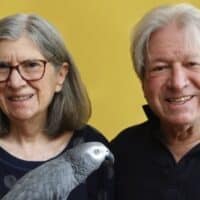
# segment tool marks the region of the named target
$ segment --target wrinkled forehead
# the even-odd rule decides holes
[[[30,39],[27,37],[23,36],[16,40],[10,40],[8,39],[0,40],[0,57],[1,61],[2,59],[8,62],[13,62],[11,63],[19,62],[23,60],[30,59],[44,59],[44,57],[41,52],[37,45]]]

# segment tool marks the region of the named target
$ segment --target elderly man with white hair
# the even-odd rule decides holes
[[[192,5],[186,4],[175,4],[177,5],[163,6],[153,9],[142,18],[135,28],[132,39],[131,52],[136,73],[140,79],[144,95],[147,101],[147,105],[144,108],[148,118],[147,122],[123,130],[112,142],[112,149],[114,153],[116,162],[115,166],[116,172],[116,200],[199,200],[200,198],[200,10]]]

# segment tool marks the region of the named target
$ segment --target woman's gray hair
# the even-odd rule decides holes
[[[54,95],[53,99],[49,107],[45,130],[48,134],[53,135],[57,135],[63,133],[64,131],[68,131],[77,129],[84,125],[88,120],[91,114],[91,106],[89,98],[85,87],[81,80],[80,75],[69,53],[64,44],[64,42],[60,35],[55,28],[49,22],[42,18],[34,14],[18,14],[6,17],[0,20],[0,40],[16,40],[25,35],[27,37],[33,41],[39,48],[41,53],[46,59],[52,63],[55,68],[59,68],[64,62],[67,62],[69,66],[69,71],[67,76],[64,82],[62,90]],[[0,134],[8,134],[10,126],[9,124],[9,120],[5,114],[0,110]]]
[[[183,3],[179,4],[167,6],[164,6],[158,7],[152,10],[148,13],[138,22],[133,31],[133,33],[131,37],[131,54],[134,67],[136,73],[140,80],[143,80],[144,76],[145,66],[145,60],[147,56],[148,48],[148,44],[152,33],[153,33],[157,30],[164,27],[173,22],[174,22],[180,27],[197,28],[200,32],[200,10],[197,8],[189,4]]]

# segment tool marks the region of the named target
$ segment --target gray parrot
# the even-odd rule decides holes
[[[85,181],[88,176],[94,171],[98,169],[103,162],[109,160],[114,163],[114,158],[112,154],[109,149],[99,142],[88,142],[86,143],[80,144],[62,154],[62,155],[54,159],[49,161],[35,169],[26,174],[20,179],[16,183],[13,187],[1,200],[66,200],[72,190],[81,183]]]

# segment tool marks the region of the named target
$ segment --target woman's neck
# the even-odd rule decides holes
[[[70,140],[73,134],[73,132],[67,132],[63,133],[56,137],[49,136],[48,133],[44,132],[44,123],[38,122],[36,123],[32,121],[33,122],[23,121],[25,122],[17,123],[12,123],[9,134],[6,135],[0,138],[0,146],[14,156],[24,160],[39,161],[44,161],[56,156],[58,154],[66,147]]]

